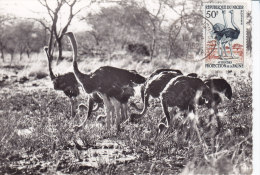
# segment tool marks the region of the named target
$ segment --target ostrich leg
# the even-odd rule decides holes
[[[127,104],[124,104],[124,115],[125,113],[124,118],[124,122],[128,117],[128,108]]]
[[[127,104],[122,104],[121,106],[122,120],[125,121],[128,117],[127,118],[128,114],[127,111],[128,113],[128,109]]]
[[[104,115],[98,115],[96,119],[96,121],[103,123],[104,120],[107,119],[107,114],[102,114]],[[112,117],[115,116],[115,108],[114,107],[110,105],[110,111],[109,112]],[[114,124],[114,120],[112,120],[112,126]]]
[[[102,95],[102,96],[104,103],[106,118],[106,128],[109,129],[111,128],[111,120],[112,118],[111,113],[113,113],[113,105],[111,103],[110,99],[107,99],[109,98],[105,95]]]
[[[222,49],[220,47],[220,41],[217,41],[218,49],[218,54],[221,59],[222,57]]]
[[[125,116],[126,118],[124,108],[124,104],[123,104],[120,106],[121,114],[122,121],[125,120]]]
[[[232,43],[230,40],[229,44],[231,55],[232,58],[234,58],[233,54]]]
[[[120,113],[121,105],[119,101],[115,100],[113,100],[114,108],[115,106],[116,116],[116,125],[117,131],[120,131]]]
[[[76,114],[76,103],[75,105],[76,102],[74,98],[72,97],[70,98],[71,108],[71,117],[74,117]]]
[[[225,47],[226,43],[223,43],[221,44],[224,51],[225,57],[227,57],[226,48]]]

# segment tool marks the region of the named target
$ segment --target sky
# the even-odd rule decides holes
[[[47,10],[37,1],[39,0],[0,0],[0,14],[11,14],[18,17],[27,18],[42,18],[49,19],[49,17],[47,13]],[[96,4],[92,4],[92,5],[85,8],[73,19],[69,29],[74,31],[76,32],[81,31],[90,30],[91,28],[86,22],[80,21],[80,17],[85,16],[86,16],[86,14],[90,12],[94,13],[100,11],[101,8],[111,6],[116,4],[112,2],[108,2],[106,3]],[[158,9],[158,0],[144,0],[148,2],[146,2],[146,6],[149,11],[153,13],[156,13]],[[64,6],[62,9],[61,21],[61,25],[62,24],[66,23],[68,17],[67,14],[68,8],[63,8],[67,6]],[[165,9],[162,11],[166,14],[164,18],[169,20],[174,16],[176,16],[173,11]],[[81,2],[76,4],[75,7],[75,12],[76,10],[81,8],[87,6],[87,5],[89,1],[87,0],[82,0]],[[48,2],[52,2],[52,4],[49,4],[55,6],[55,0],[50,1],[50,0],[46,1]],[[143,1],[141,0],[135,0],[138,1]],[[181,1],[183,0],[178,0]]]
[[[40,4],[38,0],[0,0],[0,14],[8,14],[26,19],[27,18],[44,18],[49,20],[50,19],[47,13],[47,10]],[[84,0],[80,3],[76,4],[74,10],[75,11],[82,8],[83,7],[85,7],[78,15],[74,17],[71,24],[69,29],[75,31],[75,32],[82,31],[88,29],[92,29],[86,23],[86,22],[81,21],[80,18],[90,12],[97,12],[100,10],[100,6],[94,4],[89,7],[86,7],[87,6],[89,1],[85,0]],[[67,13],[69,8],[65,5],[61,10],[60,21],[61,24],[65,24],[68,18],[68,13]],[[49,2],[51,7],[55,6],[55,2],[54,0],[52,1],[46,1]]]
[[[34,17],[38,16],[32,11],[45,12],[42,10],[44,10],[39,3],[38,0],[0,0],[0,13],[3,14],[3,13],[14,14],[15,16],[26,17]]]
[[[0,13],[7,13],[14,14],[17,16],[24,17],[28,17],[33,16],[37,17],[37,16],[33,11],[42,13],[46,12],[46,11],[37,0],[0,0]],[[158,0],[145,0],[146,2],[146,6],[152,11],[156,11],[158,6]],[[88,7],[89,10],[88,11],[97,11],[100,9],[100,5],[95,4],[90,7],[91,8]],[[108,0],[107,1],[107,3],[104,3],[106,0],[99,0],[102,1],[102,6],[109,6],[109,4],[115,4],[113,0]],[[81,6],[86,5],[89,0],[82,0],[78,6]],[[54,5],[55,0],[52,1],[48,0],[48,2],[53,2],[52,6],[53,5]],[[137,2],[143,0],[136,0]],[[183,1],[181,0],[175,0],[178,1]],[[86,12],[87,10],[87,9],[85,10]],[[117,0],[119,1],[121,0]]]

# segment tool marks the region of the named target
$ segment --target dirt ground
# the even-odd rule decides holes
[[[95,112],[92,118],[84,129],[77,132],[73,130],[73,126],[83,121],[87,111],[80,111],[75,118],[70,118],[69,99],[61,92],[53,90],[52,83],[47,74],[41,77],[18,77],[16,73],[20,71],[18,67],[12,68],[1,67],[3,72],[0,77],[0,174],[181,174],[252,174],[252,80],[247,73],[236,74],[232,73],[228,76],[228,80],[231,84],[233,91],[233,96],[231,100],[225,99],[219,108],[221,116],[222,129],[219,135],[213,139],[214,129],[214,119],[212,130],[207,130],[205,125],[199,129],[204,143],[200,143],[196,136],[186,139],[187,130],[192,128],[187,124],[181,123],[184,119],[181,113],[175,122],[177,126],[182,126],[180,130],[173,129],[161,137],[155,139],[156,129],[159,120],[164,116],[158,99],[151,99],[151,104],[145,117],[135,124],[122,125],[122,132],[116,134],[114,126],[111,130],[106,130],[104,126],[95,120],[96,115],[104,113],[102,108]],[[199,121],[206,123],[208,111],[204,108],[199,109]],[[136,95],[131,101],[135,102],[138,106],[142,106],[140,96]],[[78,103],[87,101],[87,95],[82,94],[78,99]],[[131,107],[129,113],[134,112]]]

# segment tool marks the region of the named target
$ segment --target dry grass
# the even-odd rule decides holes
[[[0,174],[56,174],[60,173],[75,174],[173,174],[181,173],[186,174],[252,174],[252,80],[247,72],[205,72],[198,63],[188,63],[178,59],[174,60],[168,60],[162,57],[155,59],[149,63],[140,63],[137,57],[134,62],[130,55],[118,55],[111,59],[93,58],[81,59],[80,67],[85,72],[95,69],[103,65],[110,65],[130,69],[135,69],[143,75],[148,75],[157,68],[171,68],[180,69],[185,73],[196,72],[203,78],[213,76],[223,76],[230,82],[233,89],[234,95],[231,101],[226,100],[218,107],[221,113],[222,129],[219,135],[213,139],[214,129],[214,119],[211,130],[207,130],[206,124],[199,128],[201,134],[202,142],[194,135],[186,139],[187,129],[194,131],[189,123],[183,124],[184,117],[180,114],[174,121],[174,127],[163,136],[155,139],[156,127],[163,114],[158,99],[151,99],[151,105],[146,115],[138,124],[131,124],[123,126],[123,131],[117,135],[114,128],[108,131],[95,121],[95,116],[104,112],[100,110],[93,114],[93,118],[83,130],[75,132],[69,128],[81,122],[85,116],[84,112],[71,119],[67,119],[70,115],[69,100],[60,92],[54,91],[50,86],[50,78],[43,78],[37,87],[31,88],[32,81],[23,84],[13,83],[0,89],[0,141]],[[43,55],[39,60],[24,62],[24,69],[18,70],[25,75],[47,73],[46,59]],[[68,70],[72,71],[70,62],[65,61],[54,67],[55,73],[62,73]],[[201,108],[198,113],[199,121],[207,121],[208,110]],[[105,146],[100,148],[97,143],[106,139],[114,143],[118,143],[116,147]],[[110,150],[116,150],[107,161],[99,151],[89,152],[95,150],[106,150],[108,155]],[[140,96],[130,99],[140,105]],[[93,159],[97,167],[86,164]],[[77,100],[84,101],[87,96],[83,95]],[[107,164],[113,160],[118,160],[115,164]],[[127,156],[135,157],[128,161]]]

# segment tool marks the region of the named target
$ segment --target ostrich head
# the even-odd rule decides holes
[[[59,90],[63,90],[66,86],[65,81],[64,83],[63,78],[58,76],[59,77],[57,77],[54,79],[53,80],[54,89]]]
[[[235,12],[232,10],[230,10],[229,13],[233,14]]]
[[[188,73],[190,74],[186,74],[188,75],[186,76],[193,77],[197,78],[198,76],[198,74],[194,73]]]
[[[169,128],[168,123],[166,117],[165,117],[161,119],[156,130],[156,134],[155,139],[165,131]]]
[[[228,84],[225,90],[225,95],[230,101],[232,97],[232,89],[230,85]]]
[[[57,78],[53,79],[54,89],[58,90],[62,90],[67,91],[72,90],[72,88],[77,87],[77,81],[73,73],[72,72],[68,72],[70,73],[67,73],[63,75],[56,76],[56,77]],[[69,88],[71,89],[68,89]]]
[[[222,10],[222,14],[226,14],[226,10]]]
[[[211,32],[210,33],[212,38],[216,38],[216,37],[218,33],[219,32],[223,30],[224,29],[224,25],[219,23],[215,23],[217,24],[214,24]]]
[[[48,46],[44,46],[44,48],[43,48],[45,52],[48,52]]]
[[[205,85],[203,85],[197,93],[196,96],[198,96],[198,104],[200,105],[204,105],[204,103],[207,107],[211,107],[211,104],[214,100],[213,95],[210,89]]]
[[[159,123],[158,126],[158,135],[164,131],[164,130],[168,128],[168,125],[167,127],[165,123]]]

